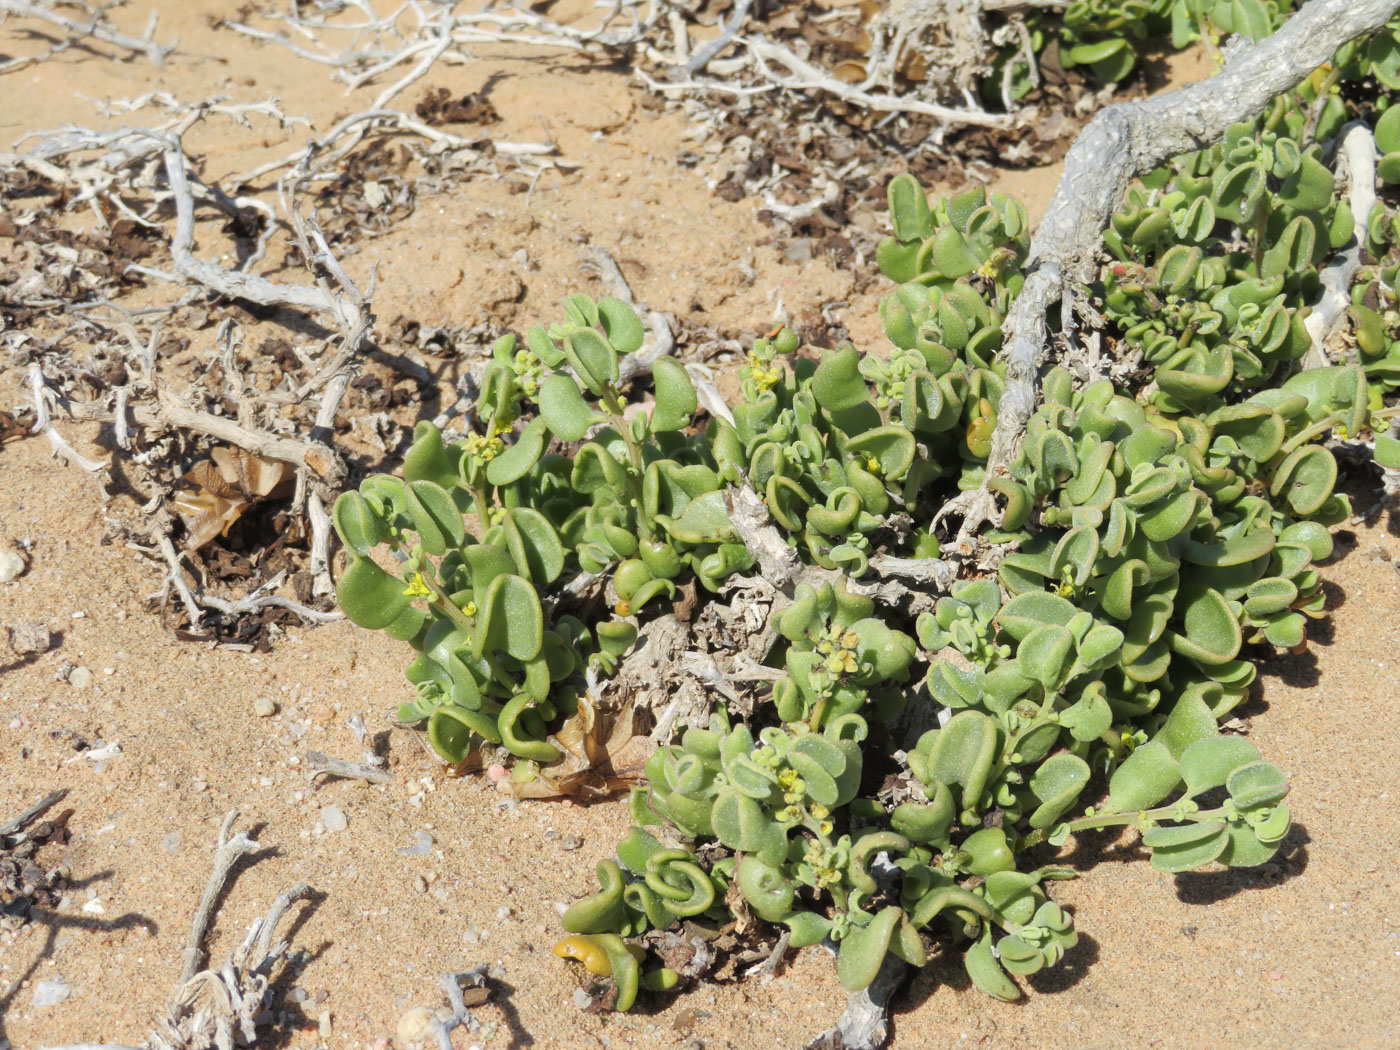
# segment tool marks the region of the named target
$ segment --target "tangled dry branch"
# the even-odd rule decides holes
[[[266,914],[253,922],[241,944],[221,967],[199,970],[204,941],[217,905],[240,859],[262,848],[245,833],[231,835],[239,811],[230,810],[221,827],[212,872],[195,915],[178,988],[140,1050],[232,1050],[236,1046],[256,1045],[260,1026],[267,1027],[269,990],[273,974],[288,952],[289,941],[274,941],[280,922],[293,903],[313,898],[314,892],[307,884],[298,884],[277,897]],[[137,1050],[130,1046],[88,1043],[49,1050]]]

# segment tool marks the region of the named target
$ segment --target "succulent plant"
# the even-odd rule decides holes
[[[701,600],[755,569],[756,559],[729,518],[728,488],[751,485],[804,570],[762,629],[771,688],[752,709],[723,704],[652,754],[630,799],[631,830],[597,870],[599,890],[569,907],[557,953],[614,984],[618,1009],[683,979],[647,954],[648,931],[719,928],[736,909],[787,929],[792,946],[831,942],[845,988],[864,989],[889,955],[919,967],[936,942],[960,947],[973,983],[1002,1000],[1020,995],[1014,978],[1056,964],[1075,943],[1074,921],[1050,890],[1069,870],[1026,862],[1029,849],[1096,828],[1133,827],[1162,872],[1265,863],[1290,830],[1286,777],[1222,724],[1249,693],[1259,652],[1305,646],[1308,622],[1326,614],[1317,566],[1333,549],[1328,529],[1350,514],[1329,439],[1363,436],[1398,412],[1386,403],[1400,384],[1400,223],[1386,203],[1368,218],[1368,260],[1352,289],[1354,358],[1304,370],[1305,320],[1325,265],[1354,228],[1323,161],[1351,106],[1338,85],[1400,68],[1387,44],[1354,48],[1304,92],[1133,185],[1104,235],[1104,263],[1088,294],[1101,304],[1108,370],[1069,358],[1040,370],[1040,399],[1009,471],[988,480],[986,462],[1005,384],[1000,326],[1024,284],[1029,231],[1022,206],[978,188],[933,202],[907,174],[889,183],[891,226],[876,259],[897,285],[879,305],[889,352],[863,355],[849,344],[809,356],[786,327],[755,341],[742,368],[733,419],[698,424],[695,387],[679,362],[657,359],[651,408],[624,405],[621,360],[643,343],[640,319],[618,300],[568,299],[563,322],[496,345],[470,431],[451,439],[422,423],[399,478],[374,476],[336,503],[334,522],[351,556],[339,592],[348,615],[415,648],[402,720],[427,719],[428,740],[448,762],[489,746],[508,752],[526,774],[559,758],[550,734],[583,702],[589,666],[606,676],[683,583],[698,582]],[[939,549],[928,523],[953,492],[987,485],[1003,503],[999,523],[981,538],[1003,547],[994,576],[959,580],[935,600],[892,604],[870,583],[883,558],[932,558]],[[1279,14],[1271,4],[1151,4],[1154,17],[1241,31]],[[560,589],[590,574],[607,574],[607,605],[566,606]],[[1381,106],[1381,150],[1400,155],[1400,120]],[[1400,467],[1400,439],[1376,431],[1376,459]],[[370,556],[380,546],[398,561],[392,573]]]

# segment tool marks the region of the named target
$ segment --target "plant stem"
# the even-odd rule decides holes
[[[455,605],[432,573],[430,566],[424,566],[430,570],[421,574],[424,582],[433,593],[435,597],[431,603],[437,610],[445,615],[470,636],[475,631],[475,624],[462,610]]]
[[[616,391],[609,386],[605,388],[601,400],[619,434],[627,448],[633,470],[629,480],[630,495],[637,509],[639,527],[643,538],[649,540],[653,538],[653,523],[648,520],[642,509],[643,503],[641,487],[641,481],[645,468],[641,447],[632,437],[628,423],[624,416],[624,410]]]

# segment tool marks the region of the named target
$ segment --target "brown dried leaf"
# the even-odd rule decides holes
[[[178,487],[173,501],[187,532],[186,547],[197,551],[227,531],[251,504],[277,494],[280,487],[289,482],[292,471],[288,464],[254,455],[240,448],[220,446],[212,449],[209,460],[199,461],[175,483]]]
[[[568,718],[551,740],[563,753],[559,761],[538,770],[537,779],[521,783],[505,776],[496,781],[497,790],[518,798],[548,798],[564,796],[586,796],[599,797],[625,789],[642,778],[644,763],[656,747],[645,734],[637,735],[634,730],[634,712],[631,707],[616,713],[599,711],[588,697],[579,697],[577,714]]]

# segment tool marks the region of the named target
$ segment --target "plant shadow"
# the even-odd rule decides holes
[[[1126,835],[1123,826],[1079,831],[1071,837],[1072,850],[1067,853],[1047,843],[1036,846],[1031,854],[1036,864],[1068,865],[1078,872],[1084,872],[1105,862],[1130,863],[1147,860],[1149,856],[1137,833]]]
[[[5,1021],[21,991],[29,987],[27,983],[52,956],[60,934],[67,930],[107,933],[131,929],[142,929],[154,937],[159,931],[159,926],[154,920],[140,913],[129,913],[110,920],[80,915],[70,915],[36,909],[32,909],[28,916],[28,922],[47,927],[43,943],[29,965],[9,982],[0,999],[0,1048],[12,1045],[7,1038]],[[82,880],[70,880],[67,887],[71,890],[80,889],[110,878],[114,873],[109,870],[93,874]]]
[[[1185,872],[1176,876],[1177,897],[1184,903],[1195,905],[1209,905],[1228,899],[1246,891],[1274,888],[1304,872],[1309,862],[1308,844],[1312,841],[1305,827],[1295,822],[1282,841],[1278,851],[1270,861],[1256,867],[1236,867],[1213,871]]]

